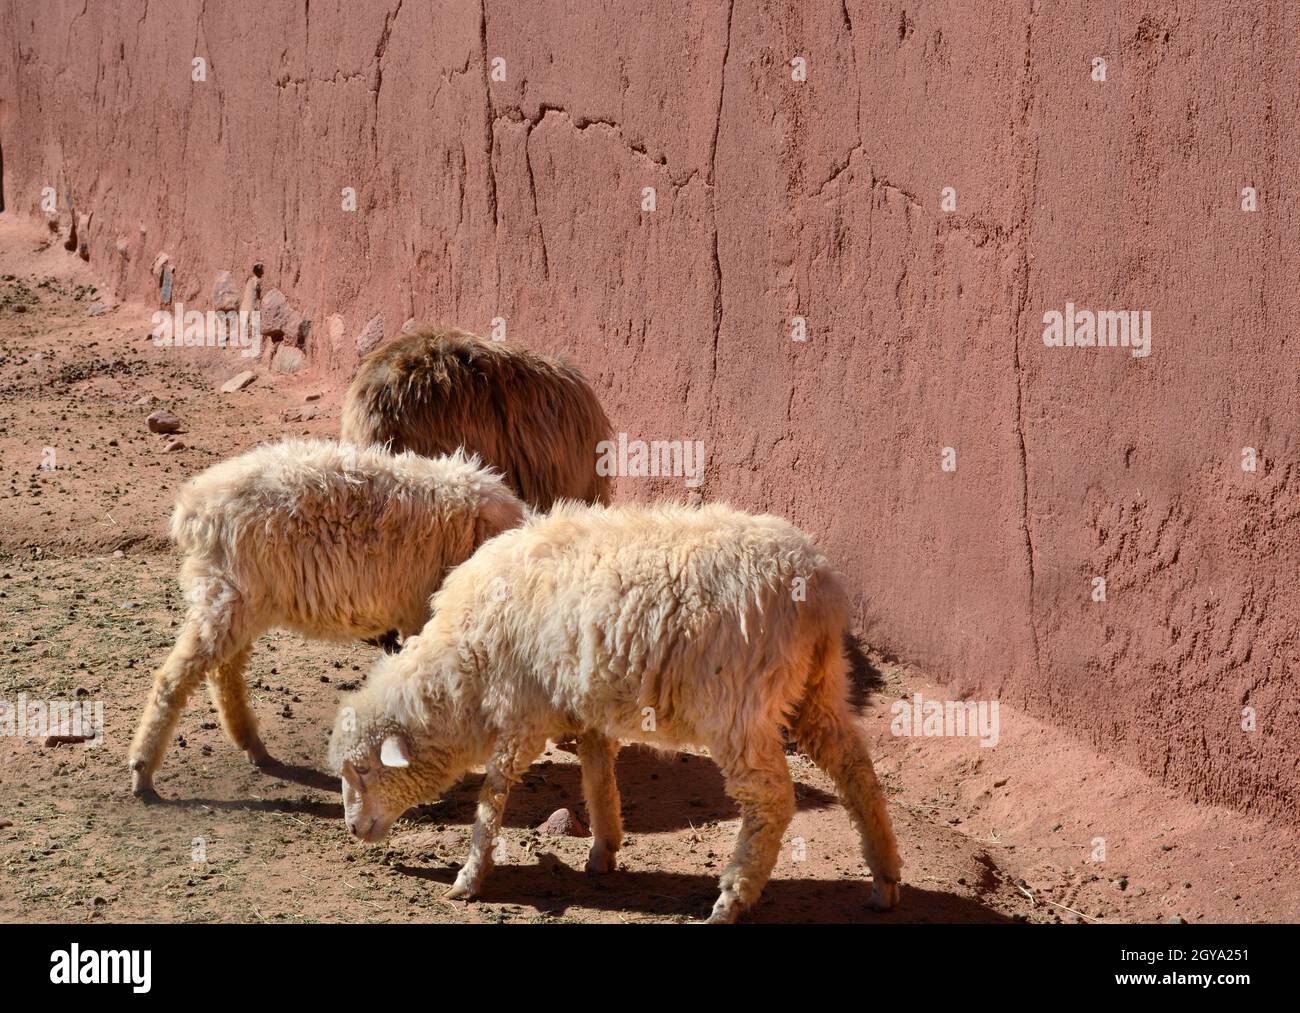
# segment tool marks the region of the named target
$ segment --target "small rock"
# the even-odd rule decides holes
[[[134,403],[135,406],[142,407],[152,404],[155,400],[153,396],[146,394],[137,399]]]
[[[0,820],[0,829],[5,829],[13,826],[14,825],[11,821],[5,820]]]
[[[260,283],[257,277],[247,279],[239,305],[240,313],[250,314],[256,309],[260,295]]]
[[[307,407],[298,407],[287,409],[282,412],[282,417],[285,422],[301,422],[310,420],[316,417],[319,413],[319,409],[315,406],[309,406]]]
[[[114,551],[113,556],[119,559],[124,558],[125,555],[124,551],[119,549]]]
[[[247,387],[255,381],[257,377],[256,373],[250,370],[246,370],[235,375],[221,385],[220,390],[223,393],[233,393],[242,390]]]
[[[301,370],[305,362],[305,354],[298,348],[285,342],[278,347],[271,364],[272,368],[276,372],[289,375],[294,374]]]
[[[162,451],[166,453],[179,451],[186,448],[186,444],[181,439],[174,439],[167,442]]]
[[[285,335],[289,329],[292,312],[285,295],[276,287],[263,297],[260,306],[260,323],[263,336],[277,337]]]
[[[322,392],[313,392],[305,395],[304,398],[304,402],[308,403],[320,400],[322,396]]]
[[[222,271],[218,272],[212,292],[212,303],[215,309],[222,311],[236,310],[239,306],[240,294],[233,276],[230,271]]]
[[[50,735],[44,741],[45,748],[55,748],[62,745],[78,744],[92,740],[95,736],[85,735]]]
[[[1166,924],[1186,924],[1185,920],[1179,915],[1175,914],[1166,919]]]
[[[181,425],[180,419],[168,410],[160,410],[149,415],[146,421],[148,427],[152,432],[165,434],[177,432]]]
[[[413,317],[407,319],[404,323],[401,329],[401,333],[405,334],[410,333],[415,330],[417,323],[416,319]]]
[[[567,808],[561,808],[550,815],[536,830],[540,833],[556,836],[586,837],[590,834],[587,829],[575,814]]]
[[[358,335],[355,342],[356,350],[358,357],[364,357],[381,344],[384,338],[383,317],[378,315],[370,320]]]
[[[90,224],[93,217],[93,212],[77,215],[77,230],[78,237],[77,252],[81,259],[89,261],[89,253],[88,240]]]
[[[101,302],[94,302],[87,308],[87,315],[93,317],[102,315],[107,311],[107,307]]]

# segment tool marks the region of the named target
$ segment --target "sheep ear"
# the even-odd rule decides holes
[[[404,737],[394,734],[385,738],[381,746],[380,757],[382,764],[387,767],[404,768],[410,766],[410,755],[407,742]]]

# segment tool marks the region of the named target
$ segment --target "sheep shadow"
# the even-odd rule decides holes
[[[149,808],[182,810],[193,809],[207,809],[228,812],[260,812],[310,816],[331,823],[339,823],[343,817],[343,807],[341,802],[296,801],[285,799],[219,799],[197,798],[166,798],[158,796],[148,800]]]
[[[484,883],[478,902],[531,906],[544,916],[562,918],[570,907],[616,912],[634,911],[652,917],[706,919],[718,894],[717,876],[663,871],[618,871],[598,876],[572,869],[550,853],[539,853],[537,863],[530,865],[505,865],[494,868]],[[827,880],[781,877],[778,872],[767,884],[758,903],[742,920],[751,923],[883,924],[898,923],[927,923],[1010,924],[1017,921],[971,898],[903,883],[900,904],[894,911],[879,913],[867,908],[872,888],[867,880]],[[400,874],[426,880],[438,892],[455,879],[455,867],[426,868],[395,864],[391,869]]]
[[[687,753],[669,754],[631,743],[620,750],[616,766],[625,831],[637,833],[670,832],[709,822],[738,819],[739,808],[726,792],[721,772],[709,758]],[[505,826],[522,829],[536,827],[558,808],[584,809],[580,765],[543,760],[533,765],[510,795],[505,814]],[[444,793],[440,803],[418,807],[411,812],[418,822],[445,824],[472,824],[483,774],[472,774]],[[798,809],[822,809],[839,804],[834,795],[796,780],[794,789]]]
[[[327,792],[341,793],[340,777],[330,775],[313,767],[290,763],[276,759],[271,759],[258,768],[262,774],[268,777]]]
[[[846,633],[844,639],[844,648],[849,667],[849,683],[850,705],[855,711],[859,711],[866,706],[871,695],[883,691],[886,686],[883,674],[879,668],[871,662],[863,648],[862,642],[854,635]]]

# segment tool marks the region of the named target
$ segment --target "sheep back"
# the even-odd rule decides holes
[[[596,474],[596,445],[609,437],[610,424],[591,386],[576,367],[553,358],[500,342],[490,342],[456,329],[421,328],[401,336],[367,356],[345,397],[340,434],[346,443],[389,445],[394,451],[409,450],[428,456],[449,453],[462,446],[502,472],[507,483],[524,501],[544,511],[563,498],[595,503],[610,502],[610,478]]]

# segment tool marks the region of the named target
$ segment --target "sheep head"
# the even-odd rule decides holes
[[[369,686],[344,701],[336,717],[330,748],[331,767],[341,775],[344,815],[349,832],[359,840],[370,843],[383,840],[392,824],[410,807],[436,800],[464,770],[453,769],[452,756],[427,734],[427,729],[410,727],[403,716],[392,713],[391,694],[386,694],[377,673]]]

